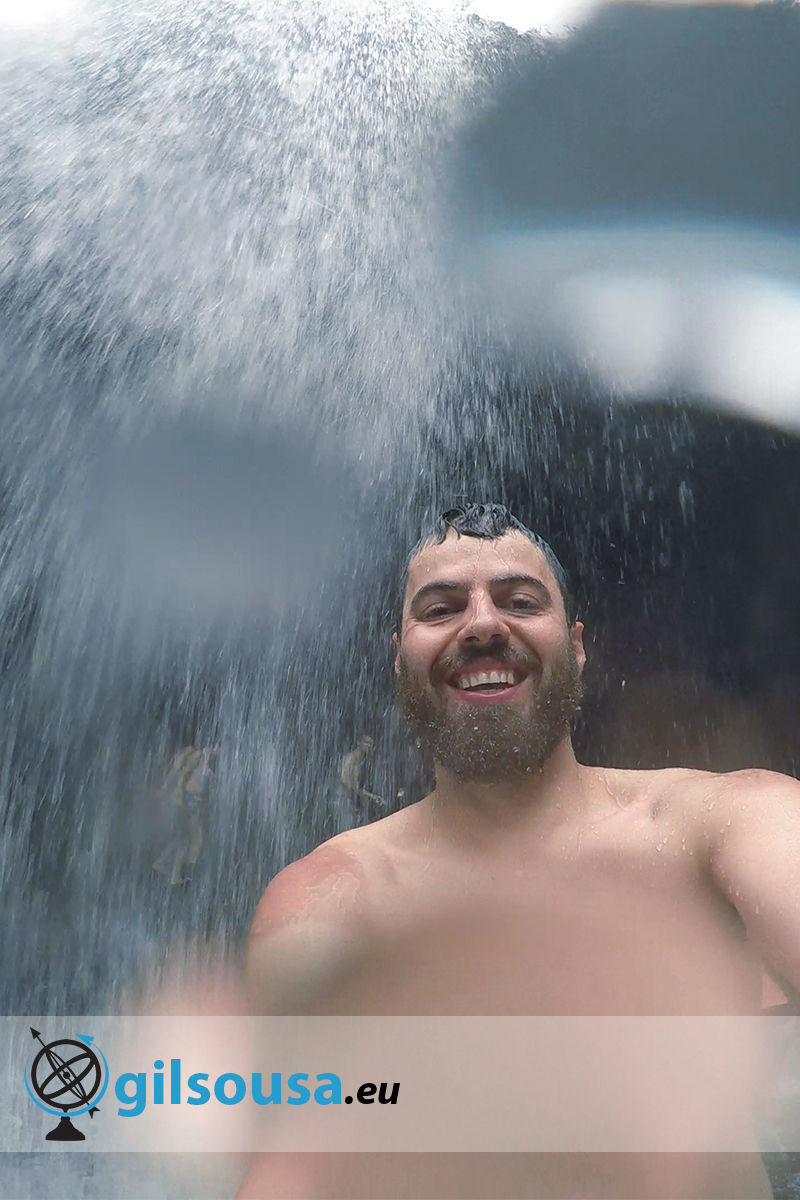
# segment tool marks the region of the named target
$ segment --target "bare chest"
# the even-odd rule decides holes
[[[499,995],[513,994],[522,1011],[581,1012],[749,1012],[757,1002],[759,967],[747,944],[740,919],[712,885],[703,848],[689,820],[679,811],[639,803],[564,822],[523,843],[504,846],[495,854],[437,853],[433,846],[392,856],[388,870],[376,874],[370,885],[370,918],[380,939],[404,938],[413,926],[424,931],[424,940],[441,957],[469,959],[470,999],[497,1007]],[[494,981],[491,986],[474,982],[480,974]],[[496,981],[508,975],[506,990]]]
[[[451,897],[457,904],[469,897],[479,901],[495,899],[520,900],[540,896],[544,889],[560,880],[601,888],[637,886],[683,902],[692,896],[699,905],[719,903],[708,878],[705,855],[690,821],[683,812],[645,802],[572,817],[523,837],[510,836],[487,848],[443,847],[433,842],[391,851],[373,873],[370,889],[376,914],[423,912]]]

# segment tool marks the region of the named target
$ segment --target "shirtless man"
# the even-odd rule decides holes
[[[800,783],[757,769],[721,776],[693,770],[631,771],[580,766],[569,736],[580,693],[585,651],[563,571],[550,548],[499,506],[470,506],[447,513],[412,553],[408,564],[400,626],[394,637],[398,703],[435,764],[436,789],[423,800],[367,827],[345,832],[280,873],[267,889],[254,918],[249,946],[249,978],[258,1012],[325,1011],[633,1014],[759,1012],[762,960],[789,996],[800,989]],[[499,1166],[481,1183],[478,1159],[506,1156],[468,1155],[467,1183],[407,1184],[423,1155],[408,1155],[386,1194],[446,1195],[770,1197],[769,1185],[757,1155],[718,1156],[689,1182],[662,1185],[649,1176],[626,1177],[622,1158],[616,1181],[597,1184],[597,1164],[572,1170],[581,1155],[559,1156],[561,1167],[533,1154],[522,1183],[503,1185]],[[390,986],[380,989],[387,970],[369,973],[370,948],[396,945],[408,966],[416,953],[407,931],[437,924],[456,957],[470,927],[491,969],[465,972],[452,991],[446,968],[420,984],[424,971],[395,971]],[[361,1195],[354,1181],[335,1185],[301,1173],[292,1195]],[[499,921],[507,937],[483,936],[479,915],[505,903],[532,919]],[[240,1194],[244,1198],[275,1195],[266,1158],[256,1162]],[[463,927],[448,942],[446,927],[461,914]],[[314,1007],[327,988],[335,1007]],[[349,974],[359,986],[331,984]],[[497,983],[506,962],[509,987]],[[404,997],[403,979],[414,980]]]

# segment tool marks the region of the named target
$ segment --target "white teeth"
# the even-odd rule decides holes
[[[457,685],[463,690],[465,690],[487,684],[496,684],[514,685],[515,680],[513,671],[493,671],[489,672],[482,672],[471,675],[465,675],[460,678]]]

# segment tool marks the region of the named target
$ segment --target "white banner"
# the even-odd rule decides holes
[[[776,1096],[792,1107],[781,1068],[800,1039],[798,1018],[630,1017],[88,1017],[0,1017],[2,1099],[0,1151],[222,1151],[747,1152],[757,1148],[756,1128],[764,1112],[775,1126]],[[800,1128],[796,1137],[783,1121],[780,1149],[800,1148]]]

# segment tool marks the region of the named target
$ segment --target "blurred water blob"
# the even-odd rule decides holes
[[[327,578],[342,558],[352,500],[347,501],[341,447],[335,459],[333,438],[324,453],[283,430],[249,435],[210,423],[178,419],[161,425],[132,441],[121,441],[104,456],[87,490],[89,543],[101,568],[109,572],[138,612],[143,607],[195,622],[221,615],[239,618],[273,617],[283,609],[295,617],[316,608]]]
[[[534,354],[561,353],[588,367],[604,385],[631,396],[653,397],[672,391],[688,391],[776,423],[800,428],[800,237],[729,223],[689,226],[667,223],[636,227],[591,228],[496,235],[485,240],[474,258],[475,269],[493,307]]]
[[[602,385],[635,398],[682,392],[792,427],[800,424],[800,180],[797,156],[788,151],[800,135],[800,77],[795,66],[800,48],[800,11],[794,4],[757,6],[607,5],[571,37],[543,46],[538,58],[508,85],[462,140],[454,208],[461,213],[481,302],[547,363],[559,355],[590,369]]]

